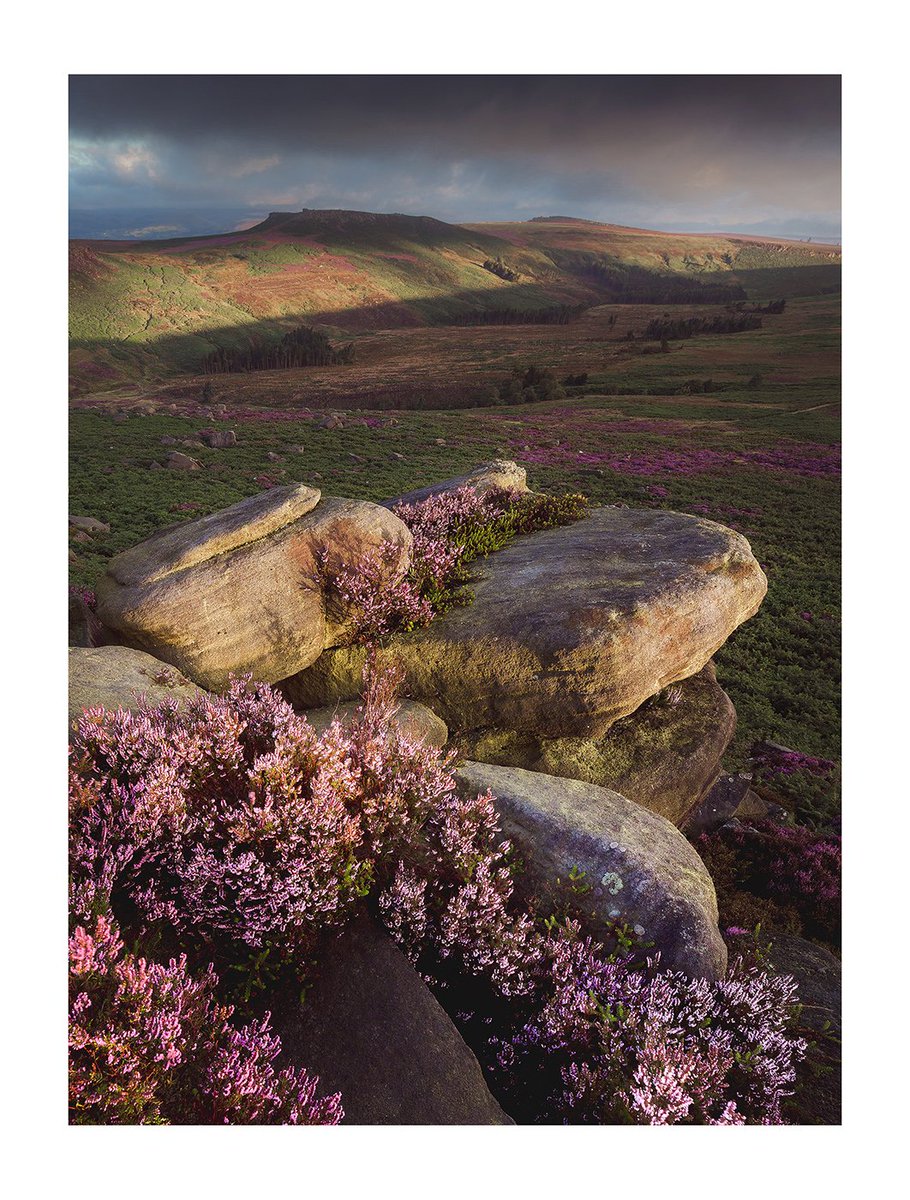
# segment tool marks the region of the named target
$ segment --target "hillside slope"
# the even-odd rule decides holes
[[[70,291],[71,383],[75,395],[103,390],[131,380],[157,380],[199,371],[203,358],[218,346],[244,346],[254,337],[272,337],[299,323],[315,324],[344,340],[370,330],[469,322],[509,311],[532,315],[555,307],[628,302],[723,301],[747,296],[806,294],[836,287],[841,253],[834,247],[768,242],[714,235],[673,235],[561,218],[497,225],[455,226],[429,217],[306,209],[298,213],[275,213],[250,230],[222,235],[147,242],[73,241],[70,245]]]

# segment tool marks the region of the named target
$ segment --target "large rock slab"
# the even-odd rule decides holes
[[[362,501],[335,498],[320,501],[320,492],[300,484],[255,495],[223,511],[164,532],[112,559],[96,590],[98,617],[131,644],[158,656],[210,690],[224,687],[232,673],[248,673],[271,684],[307,666],[345,634],[345,609],[325,594],[320,559],[326,553],[328,577],[387,543],[397,551],[386,565],[390,578],[406,571],[412,538],[406,526],[384,507]]]
[[[405,700],[399,702],[391,719],[404,737],[419,744],[440,748],[444,747],[448,739],[448,730],[444,722],[423,704]],[[360,706],[356,701],[309,711],[302,713],[317,732],[321,733],[336,719],[343,725],[349,725],[356,716]]]
[[[482,494],[494,489],[501,489],[519,492],[529,492],[525,468],[510,460],[495,460],[489,463],[483,464],[463,475],[417,489],[385,502],[386,506],[391,508],[398,504],[411,504],[467,486]]]
[[[478,1063],[452,1022],[402,952],[370,918],[361,915],[327,947],[314,982],[301,1006],[298,994],[286,994],[275,1007],[273,1022],[288,1056],[318,1076],[323,1092],[341,1090],[346,1125],[513,1125],[490,1093]]]
[[[404,668],[407,695],[429,703],[454,731],[493,727],[546,736],[600,738],[611,726],[668,685],[698,673],[736,627],[758,609],[768,584],[744,537],[715,522],[671,512],[606,507],[575,524],[523,536],[479,564],[473,603],[453,609],[424,629],[391,638],[378,657]],[[365,658],[362,648],[340,648],[322,656],[310,669],[287,684],[296,705],[314,707],[357,696]]]
[[[120,646],[108,646],[71,648],[69,652],[69,720],[75,722],[85,709],[99,706],[109,710],[120,708],[136,710],[141,696],[154,705],[166,699],[187,700],[199,694],[202,690],[168,664],[140,651]]]
[[[459,747],[469,759],[504,766],[513,766],[596,784],[613,790],[679,826],[712,788],[721,773],[721,760],[736,730],[736,714],[732,702],[717,682],[713,664],[708,664],[701,672],[644,703],[636,712],[615,723],[601,739],[575,738],[548,739],[512,731],[487,730],[468,733],[459,739]]]
[[[583,871],[587,891],[576,890],[572,897],[595,938],[603,933],[604,922],[617,918],[627,922],[644,942],[653,942],[664,966],[709,979],[721,978],[726,968],[727,950],[719,930],[715,889],[706,868],[692,846],[671,823],[607,788],[518,769],[467,762],[458,771],[459,786],[471,794],[491,790],[505,837],[510,839],[520,854],[525,871],[519,872],[517,886],[525,898],[559,906],[565,903],[564,884],[573,868]]]

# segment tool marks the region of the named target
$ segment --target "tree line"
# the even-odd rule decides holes
[[[445,320],[445,324],[457,326],[514,325],[565,325],[577,319],[586,309],[586,304],[562,305],[539,309],[525,309],[509,308],[487,309],[458,314]]]
[[[212,374],[344,364],[352,362],[354,355],[354,343],[335,348],[324,334],[308,326],[300,326],[286,333],[278,340],[254,338],[244,347],[220,347],[204,358],[201,369],[204,374]]]
[[[728,315],[709,318],[701,317],[693,317],[673,319],[654,318],[648,323],[642,336],[646,340],[661,341],[689,339],[697,334],[731,334],[762,328],[761,317],[748,313],[736,313]]]

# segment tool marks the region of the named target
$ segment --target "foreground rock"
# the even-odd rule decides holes
[[[363,915],[328,946],[316,978],[301,1007],[298,996],[287,995],[275,1006],[274,1025],[290,1058],[319,1076],[322,1093],[341,1090],[346,1124],[373,1125],[513,1125],[489,1092],[479,1065],[449,1018],[403,954],[377,925]]]
[[[74,722],[86,708],[101,706],[109,710],[120,708],[134,710],[138,708],[139,698],[143,696],[154,705],[166,699],[187,700],[199,694],[202,690],[168,664],[138,650],[112,645],[108,646],[71,648],[69,652],[69,721]]]
[[[385,502],[388,508],[400,503],[414,503],[467,486],[482,494],[494,489],[502,489],[520,492],[528,492],[528,488],[525,468],[510,460],[495,460],[480,466],[465,474],[442,482],[417,489]]]
[[[726,969],[727,951],[718,928],[718,911],[713,883],[697,853],[673,825],[615,792],[589,784],[521,770],[468,762],[458,772],[459,786],[470,794],[491,790],[505,836],[515,844],[525,869],[518,876],[518,886],[526,899],[539,898],[545,906],[563,907],[566,901],[565,882],[573,870],[582,872],[587,891],[575,889],[571,899],[585,915],[591,935],[601,936],[605,921],[621,918],[634,928],[637,935],[660,951],[663,965],[695,976],[719,979]]]
[[[501,727],[549,738],[572,737],[596,738],[665,687],[699,672],[732,631],[758,609],[768,584],[744,537],[714,522],[671,512],[602,508],[576,524],[520,537],[479,564],[473,604],[453,609],[424,629],[390,639],[379,660],[403,666],[407,695],[429,703],[454,731]],[[362,648],[343,648],[324,655],[311,669],[288,684],[296,705],[314,708],[357,696],[365,658]]]
[[[440,748],[444,747],[448,739],[448,730],[444,722],[422,703],[403,701],[398,704],[393,720],[404,737],[419,744]],[[307,711],[303,714],[318,734],[322,732],[336,719],[346,726],[354,719],[359,707],[358,702],[350,702],[336,706]]]
[[[549,739],[508,731],[488,730],[462,736],[458,746],[471,759],[492,764],[519,767],[607,787],[679,826],[710,790],[720,774],[721,761],[736,729],[736,713],[731,701],[718,684],[712,663],[698,674],[670,688],[612,726],[601,739],[569,738]]]
[[[796,1094],[791,1103],[794,1113],[791,1119],[800,1124],[841,1124],[841,963],[830,951],[797,936],[770,933],[769,968],[777,973],[792,975],[798,986],[798,1000],[802,1006],[800,1022],[806,1036],[815,1043],[810,1049],[807,1058],[798,1069]]]
[[[164,532],[112,559],[97,589],[97,613],[104,625],[119,632],[126,641],[165,660],[208,689],[222,688],[232,673],[251,673],[255,679],[273,683],[307,666],[345,634],[347,615],[343,607],[326,601],[320,562],[324,554],[329,577],[386,543],[395,548],[386,568],[390,577],[405,572],[412,536],[401,521],[381,505],[347,499],[320,500],[320,491],[300,484],[257,494],[227,509]]]

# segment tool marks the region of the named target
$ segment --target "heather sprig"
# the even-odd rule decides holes
[[[395,505],[393,512],[408,526],[413,538],[410,564],[406,572],[397,576],[390,569],[399,559],[399,549],[388,544],[370,552],[352,565],[329,574],[327,558],[321,564],[327,583],[341,597],[350,616],[351,640],[370,645],[395,632],[405,632],[424,626],[456,604],[469,602],[470,594],[463,588],[471,579],[468,563],[503,548],[514,536],[578,520],[587,512],[587,499],[581,495],[549,496],[495,489],[481,493],[468,485],[413,503]]]

